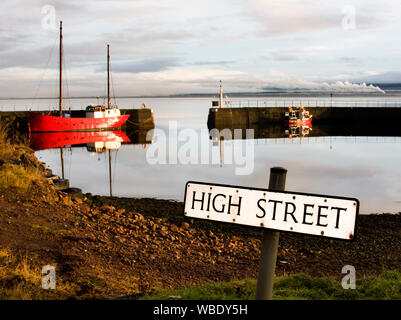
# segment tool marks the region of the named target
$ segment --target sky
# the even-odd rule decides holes
[[[46,97],[58,95],[58,54],[59,20],[63,20],[64,71],[64,93],[68,96],[103,96],[106,92],[106,45],[110,43],[113,95],[122,96],[159,95],[218,92],[218,82],[222,79],[225,92],[256,92],[273,88],[327,90],[346,90],[380,92],[379,88],[365,83],[390,83],[401,82],[401,43],[398,39],[401,28],[401,2],[390,0],[376,1],[368,0],[326,1],[304,0],[222,0],[218,1],[172,0],[63,1],[1,0],[0,8],[0,97]]]

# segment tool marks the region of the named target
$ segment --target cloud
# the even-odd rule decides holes
[[[327,46],[312,46],[308,46],[298,47],[292,47],[276,49],[269,50],[264,54],[261,55],[261,58],[266,60],[279,61],[279,62],[284,61],[298,61],[316,55],[316,54],[321,55],[322,52],[326,53],[334,48]]]
[[[358,64],[359,60],[360,59],[355,57],[343,56],[345,57],[341,57],[340,56],[339,61],[347,64],[351,64],[353,65]]]
[[[385,94],[385,91],[379,87],[371,84],[369,86],[365,83],[354,83],[347,81],[323,82],[315,82],[302,79],[293,79],[291,80],[270,82],[262,89],[268,90],[280,88],[281,89],[304,90],[324,91],[347,92],[379,92]]]
[[[188,63],[188,65],[201,66],[212,66],[210,65],[219,66],[226,66],[235,63],[235,61],[231,60],[221,60],[219,61],[196,61],[192,63]]]
[[[285,1],[275,0],[249,0],[250,4],[246,12],[250,19],[256,20],[262,28],[257,33],[259,36],[268,37],[287,35],[315,33],[331,29],[342,29],[342,23],[345,16],[343,11],[344,4],[333,2],[294,0]],[[352,1],[351,6],[355,8],[357,27],[361,29],[371,28],[385,21],[379,19],[376,10],[369,10],[374,5],[369,6],[358,1]]]
[[[290,50],[279,50],[281,51],[277,51],[273,52],[270,54],[273,60],[278,61],[296,61],[300,59],[300,56],[298,52]]]
[[[167,58],[157,58],[145,59],[137,61],[119,61],[112,64],[112,72],[132,73],[151,72],[156,72],[165,70],[175,66],[179,66],[178,59],[174,58],[170,58],[166,57]],[[104,71],[105,69],[100,70]]]
[[[46,62],[50,57],[50,52],[54,51],[55,53],[56,49],[49,47],[44,47],[31,50],[6,51],[0,52],[0,69],[16,67],[39,68],[46,68]],[[57,64],[55,59],[52,59],[50,67],[55,68]]]
[[[364,79],[362,80],[369,83],[400,83],[401,81],[401,72],[397,71],[392,71],[390,72],[376,72],[375,74],[367,75],[362,78],[363,77],[355,77],[354,81],[360,81],[360,79]]]
[[[279,0],[251,0],[246,2],[239,0],[172,1],[150,0],[124,1],[82,1],[42,0],[38,1],[18,0],[2,0],[0,4],[0,76],[3,82],[0,96],[10,95],[16,96],[34,91],[47,66],[47,79],[58,70],[58,30],[44,30],[41,25],[43,14],[40,10],[46,5],[54,6],[56,13],[56,25],[61,18],[64,23],[64,59],[73,95],[84,95],[99,94],[97,87],[102,88],[104,77],[98,82],[99,72],[104,70],[106,62],[106,44],[111,44],[111,65],[115,80],[121,80],[118,86],[120,94],[131,94],[134,86],[137,94],[159,94],[201,92],[211,91],[220,78],[225,81],[225,89],[232,91],[256,91],[266,87],[303,88],[321,88],[325,90],[350,90],[379,91],[364,83],[387,81],[393,82],[401,80],[398,73],[386,70],[398,70],[396,58],[397,50],[391,47],[395,34],[387,30],[396,30],[399,13],[399,2],[386,0],[380,6],[373,0],[351,0],[349,4],[356,8],[357,30],[346,33],[341,29],[343,3],[331,3],[323,1]],[[50,87],[44,87],[42,95],[49,96],[53,92]],[[282,68],[285,72],[266,73],[267,68],[274,69]],[[383,26],[386,21],[388,29],[373,28],[379,25]],[[301,76],[299,78],[289,77],[284,73]],[[366,70],[375,70],[370,75]],[[270,41],[263,41],[268,36]]]
[[[175,65],[177,60],[165,58],[167,59],[130,62],[117,66],[112,64],[113,87],[116,96],[163,95],[191,93],[217,93],[219,80],[223,80],[224,92],[257,92],[274,89],[287,90],[307,90],[314,91],[384,93],[378,86],[344,81],[321,82],[308,80],[301,78],[287,77],[285,73],[278,71],[271,70],[278,79],[272,80],[239,70],[205,67],[191,67],[184,65]],[[0,70],[0,80],[3,84],[4,92],[19,92],[19,96],[34,96],[35,91],[41,82],[41,90],[38,96],[50,96],[57,95],[57,70],[54,69],[47,73],[45,79],[41,69],[11,68]],[[103,65],[99,72],[87,72],[82,74],[82,69],[78,67],[70,69],[66,81],[68,80],[69,96],[98,96],[104,94],[106,75],[99,76],[100,71],[104,70]]]

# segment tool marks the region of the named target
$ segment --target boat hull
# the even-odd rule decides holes
[[[33,150],[36,151],[55,148],[67,146],[78,145],[99,142],[99,141],[106,142],[116,141],[121,142],[130,142],[130,140],[123,132],[119,131],[95,131],[75,132],[69,131],[71,132],[31,132],[29,136],[30,140],[30,145]]]
[[[33,113],[28,113],[28,123],[30,132],[45,132],[78,131],[103,130],[110,128],[118,128],[122,126],[128,119],[130,115],[123,115],[114,117],[94,118],[73,118],[56,116],[52,116]]]

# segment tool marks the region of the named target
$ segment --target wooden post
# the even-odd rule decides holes
[[[64,160],[63,149],[64,148],[60,147],[60,153],[61,161],[62,177],[63,181],[65,179],[64,166]]]
[[[267,229],[265,229],[263,235],[259,273],[257,282],[256,295],[256,300],[272,300],[273,294],[273,287],[275,270],[279,240],[279,232]],[[268,189],[272,191],[285,191],[285,186],[287,170],[280,167],[273,167],[270,171],[270,176]]]

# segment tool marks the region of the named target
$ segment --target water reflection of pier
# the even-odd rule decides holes
[[[364,124],[345,126],[313,125],[306,135],[301,138],[316,141],[318,140],[313,138],[324,138],[347,137],[352,138],[356,141],[363,141],[370,137],[369,141],[382,140],[384,139],[375,139],[388,137],[389,139],[401,137],[401,127],[388,125],[389,126],[383,126]],[[253,129],[253,139],[258,140],[273,139],[284,139],[288,140],[288,129],[287,127],[280,125],[273,124],[265,127],[254,126],[244,127],[239,126],[224,128],[209,128],[210,132],[210,139],[214,140],[216,137],[214,131],[223,135],[225,140],[240,139],[250,139],[246,135],[246,129]],[[224,134],[226,131],[231,132],[231,138],[229,134]],[[299,139],[299,137],[295,137],[295,141]],[[319,139],[322,141],[325,139]]]
[[[267,138],[254,140],[255,145],[281,144],[285,144],[289,145],[294,144],[320,144],[343,143],[357,144],[370,143],[374,144],[397,143],[401,143],[401,137],[390,137],[368,136],[327,136],[323,137],[306,137],[302,139],[294,139],[290,140],[287,138]]]
[[[319,136],[305,136],[301,138],[297,138],[289,139],[288,136],[280,135],[282,136],[263,136],[259,135],[252,140],[256,145],[279,144],[310,144],[353,143],[357,144],[370,143],[374,144],[397,143],[401,143],[401,135],[397,136],[360,135],[360,136],[333,135]],[[223,141],[242,140],[246,140],[245,130],[242,131],[243,135],[230,138],[226,135],[218,135],[219,131],[210,130],[210,140],[212,140],[215,145],[219,145],[219,142]]]
[[[289,110],[285,108],[211,108],[209,112],[208,123],[208,128],[210,131],[210,138],[216,140],[216,134],[213,129],[219,132],[231,132],[231,136],[224,133],[224,140],[239,139],[249,139],[246,134],[247,130],[251,129],[253,133],[253,139],[257,140],[266,139],[280,139],[284,138],[301,139],[311,139],[317,137],[401,137],[401,127],[395,124],[394,120],[401,116],[401,108],[312,108],[308,109],[314,117],[310,124],[300,124],[303,126],[296,127],[285,125],[285,113]]]

